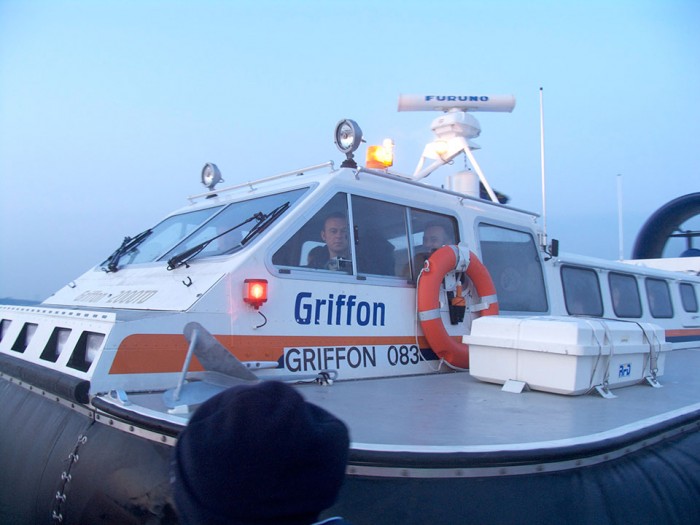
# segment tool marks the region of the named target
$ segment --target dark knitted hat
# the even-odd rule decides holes
[[[283,383],[265,381],[253,386],[239,386],[231,388],[209,399],[195,412],[187,426],[180,435],[174,452],[171,480],[176,505],[181,522],[186,525],[201,524],[301,524],[313,523],[320,512],[333,504],[344,477],[349,444],[348,431],[344,423],[325,410],[304,400],[295,389]]]

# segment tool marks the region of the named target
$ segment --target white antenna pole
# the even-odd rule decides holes
[[[542,246],[546,248],[547,244],[546,213],[546,193],[545,164],[544,141],[544,129],[543,106],[543,88],[540,86],[540,128],[541,150],[541,174],[542,196],[542,208],[543,212],[542,215],[543,223]]]
[[[618,226],[619,248],[619,260],[623,261],[624,257],[623,230],[622,198],[622,175],[618,173],[617,178],[617,186],[618,208]]]

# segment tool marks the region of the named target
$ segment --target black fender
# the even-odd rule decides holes
[[[700,191],[679,197],[667,203],[652,214],[642,227],[635,241],[632,254],[632,259],[640,259],[661,258],[668,239],[684,221],[700,214]]]
[[[131,434],[97,421],[89,406],[67,401],[15,379],[10,380],[0,376],[0,500],[0,523],[18,525],[58,524],[71,525],[177,525],[177,519],[170,493],[168,469],[172,447]]]

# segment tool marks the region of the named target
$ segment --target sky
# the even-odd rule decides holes
[[[623,257],[630,257],[635,236],[648,216],[665,203],[700,187],[700,0],[447,1],[380,0],[320,1],[0,0],[0,296],[39,301],[106,258],[125,238],[146,229],[202,191],[199,175],[206,161],[218,164],[227,185],[243,182],[343,157],[333,145],[333,128],[343,117],[357,120],[369,144],[390,137],[396,142],[394,170],[412,174],[425,143],[431,140],[430,123],[438,114],[396,112],[399,94],[514,95],[517,101],[513,113],[474,113],[483,128],[475,155],[492,186],[510,197],[512,206],[543,212],[540,152],[540,86],[543,90],[547,233],[560,241],[560,250],[611,259],[619,259],[618,202],[622,201]],[[426,179],[440,185],[449,169]]]

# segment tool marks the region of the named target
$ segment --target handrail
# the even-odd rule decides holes
[[[224,188],[210,191],[188,197],[189,202],[193,202],[199,198],[213,196],[225,192],[231,191],[249,186],[254,191],[254,185],[260,184],[290,176],[299,175],[303,174],[306,172],[329,167],[334,170],[334,165],[333,161],[328,161],[324,163],[315,165],[295,170],[286,172],[265,178],[247,182]]]

